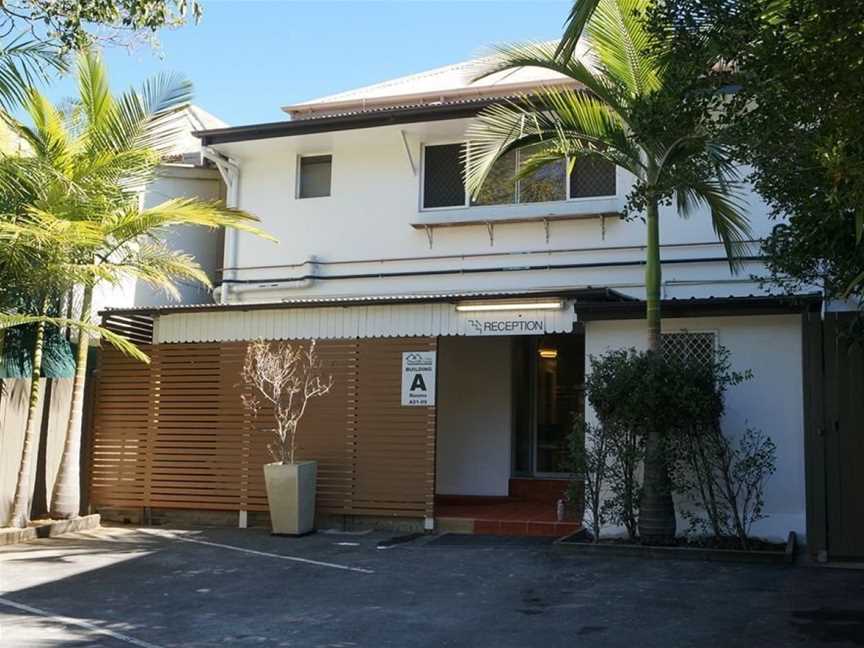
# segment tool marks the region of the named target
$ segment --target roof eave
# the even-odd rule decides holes
[[[99,315],[121,315],[125,316],[142,315],[153,316],[182,313],[205,312],[270,310],[362,306],[454,302],[466,300],[498,300],[508,298],[528,298],[559,297],[573,300],[577,303],[586,300],[593,302],[639,301],[634,298],[612,289],[587,287],[570,289],[527,291],[503,291],[491,293],[460,293],[425,295],[401,295],[362,297],[330,298],[311,298],[304,300],[294,300],[288,299],[278,302],[259,302],[220,304],[176,305],[148,307],[122,308],[118,309],[110,308],[99,311]]]
[[[818,293],[789,295],[759,295],[671,299],[661,300],[661,310],[664,318],[713,317],[741,315],[776,315],[818,311],[822,303],[822,295]],[[645,301],[638,300],[634,302],[577,302],[575,308],[579,321],[590,321],[640,319],[645,317]]]
[[[192,134],[200,139],[204,147],[229,143],[296,136],[320,133],[360,129],[403,124],[466,118],[475,116],[482,108],[493,103],[494,98],[455,104],[429,105],[417,107],[382,109],[378,111],[307,119],[264,123],[220,129],[194,131]]]

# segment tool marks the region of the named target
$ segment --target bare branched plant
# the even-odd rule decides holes
[[[271,408],[274,427],[268,429],[274,437],[268,448],[275,462],[285,464],[294,463],[295,457],[297,428],[305,413],[309,400],[326,395],[333,386],[333,376],[324,376],[322,364],[318,357],[315,339],[307,344],[282,342],[272,344],[258,339],[248,347],[241,375],[243,382],[251,391],[241,395],[245,409],[255,418]]]

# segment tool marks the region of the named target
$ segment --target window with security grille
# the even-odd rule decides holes
[[[713,364],[715,360],[717,336],[715,332],[676,332],[672,333],[662,333],[661,338],[661,350],[665,357],[683,361],[690,361],[707,366]]]
[[[462,144],[447,144],[443,145],[425,146],[424,151],[423,208],[430,208],[464,206],[466,202],[466,193],[463,176]]]
[[[570,198],[578,198],[608,196],[616,195],[616,166],[605,159],[589,157],[583,157],[576,160],[570,176]]]

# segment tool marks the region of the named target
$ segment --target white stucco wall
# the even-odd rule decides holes
[[[748,426],[761,429],[769,435],[776,445],[776,473],[767,481],[764,512],[769,516],[753,525],[753,535],[784,541],[789,531],[793,530],[803,538],[806,532],[805,507],[803,405],[801,332],[799,315],[771,315],[766,316],[666,319],[663,323],[663,332],[686,331],[715,331],[718,335],[718,343],[730,350],[732,367],[737,370],[753,370],[753,379],[728,390],[723,428],[727,434],[738,434]],[[635,347],[644,348],[647,341],[647,331],[643,320],[586,322],[586,368],[590,370],[589,357],[611,349]],[[686,529],[686,523],[679,521],[679,530]]]
[[[147,188],[143,198],[144,208],[152,207],[172,198],[191,197],[209,201],[224,200],[224,185],[219,174],[215,169],[174,165],[166,165],[159,168],[155,179]],[[171,248],[189,253],[196,258],[213,282],[218,269],[222,267],[223,243],[221,231],[197,227],[174,227],[164,233],[163,239]],[[105,308],[124,308],[154,306],[178,303],[163,291],[155,291],[142,282],[127,278],[119,285],[100,284],[94,292],[94,314]],[[181,303],[208,303],[212,301],[207,288],[197,283],[178,283]]]
[[[590,198],[570,201],[433,210],[420,209],[422,145],[459,141],[469,120],[453,120],[242,142],[215,147],[239,163],[239,206],[260,217],[264,228],[279,239],[278,245],[243,233],[225,266],[242,268],[235,278],[255,281],[255,285],[233,286],[230,301],[271,301],[286,297],[398,294],[444,291],[553,289],[562,287],[599,286],[615,288],[638,297],[643,294],[644,224],[638,219],[628,222],[615,217],[548,221],[548,239],[543,217],[575,216],[622,209],[631,183],[625,171],[619,170],[618,195],[614,198]],[[664,259],[709,259],[698,263],[667,264],[664,270],[664,297],[755,294],[762,291],[749,275],[761,273],[761,265],[752,261],[739,275],[732,275],[705,210],[684,221],[670,208],[662,209],[661,235]],[[328,197],[301,199],[295,197],[298,155],[332,154],[332,193]],[[755,236],[764,235],[771,227],[764,204],[754,195],[748,193],[749,211]],[[425,230],[411,225],[473,219],[476,224],[433,228],[431,246]],[[306,261],[314,257],[313,274],[325,278],[310,282],[289,281],[307,273]],[[499,269],[495,272],[459,273],[479,269]],[[337,279],[346,275],[374,275],[363,278]],[[438,272],[430,277],[415,274],[425,270]],[[484,221],[494,224],[492,239]],[[401,272],[416,273],[409,276],[384,276]],[[528,217],[533,222],[511,222]],[[529,266],[546,268],[541,270],[525,270]]]
[[[436,494],[507,496],[511,469],[511,370],[512,358],[510,337],[448,337],[439,339],[438,364]]]

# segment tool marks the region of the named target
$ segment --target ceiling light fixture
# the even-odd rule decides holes
[[[456,310],[462,312],[505,311],[544,310],[561,310],[563,307],[563,300],[559,299],[546,299],[542,300],[500,301],[461,302],[456,304]]]

